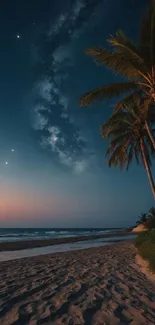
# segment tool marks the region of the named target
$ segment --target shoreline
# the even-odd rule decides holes
[[[94,325],[109,324],[114,325],[118,324],[153,325],[155,317],[155,283],[151,281],[141,272],[139,267],[136,262],[136,258],[137,250],[131,242],[123,242],[97,248],[91,248],[80,251],[58,253],[26,258],[20,260],[0,262],[0,303],[1,325],[24,324],[31,325],[44,324],[63,325],[75,324],[79,325],[90,324]]]
[[[104,247],[108,245],[114,245],[121,242],[122,243],[127,242],[134,243],[134,239],[133,238],[123,239],[125,237],[123,237],[114,241],[114,240],[107,239],[107,240],[101,242],[90,241],[88,244],[88,241],[78,242],[73,243],[69,244],[62,244],[50,246],[46,246],[22,250],[6,251],[0,252],[0,263],[6,261],[16,260],[26,258],[38,257],[62,253],[73,252],[89,250],[89,249],[96,248]]]
[[[63,238],[43,239],[26,240],[16,241],[0,242],[0,252],[7,251],[21,250],[34,248],[51,246],[56,245],[62,244],[66,244],[80,242],[98,239],[106,239],[114,237],[118,237],[129,236],[133,235],[133,233],[128,231],[119,231],[121,232],[116,232],[109,234],[94,235],[88,236],[84,236]]]

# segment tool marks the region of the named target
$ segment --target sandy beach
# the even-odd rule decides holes
[[[51,324],[98,325],[124,325],[122,324],[140,325],[155,324],[155,284],[141,272],[135,258],[137,253],[136,249],[131,242],[124,242],[103,247],[71,252],[62,253],[4,262],[0,262],[0,325],[42,325]]]

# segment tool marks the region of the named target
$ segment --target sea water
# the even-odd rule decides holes
[[[16,241],[23,240],[47,239],[76,237],[83,236],[87,236],[112,233],[118,232],[122,230],[124,230],[120,228],[0,228],[0,242]]]

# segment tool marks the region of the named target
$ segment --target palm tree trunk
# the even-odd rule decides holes
[[[153,136],[149,125],[147,121],[145,121],[145,127],[147,131],[151,141],[154,148],[155,150],[155,140]]]
[[[155,186],[153,178],[150,167],[148,161],[145,150],[145,145],[143,139],[141,139],[140,142],[141,151],[142,155],[142,159],[144,164],[144,168],[145,168],[147,173],[150,185],[150,187],[151,187],[154,198],[155,200]]]

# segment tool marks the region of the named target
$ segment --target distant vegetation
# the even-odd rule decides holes
[[[136,224],[137,224],[137,226],[141,224],[143,224],[147,230],[151,230],[151,229],[155,228],[155,207],[153,207],[147,212],[149,213],[141,214],[141,215]]]
[[[137,235],[135,244],[137,248],[139,253],[143,258],[149,262],[150,267],[154,272],[155,270],[155,207],[152,207],[146,214],[142,214],[137,222],[137,226],[141,224],[143,224],[147,230],[142,232]]]
[[[153,227],[153,229],[149,231],[145,231],[137,235],[136,242],[136,246],[138,250],[139,253],[142,257],[143,258],[149,262],[149,267],[150,265],[151,270],[155,271],[155,230]]]

